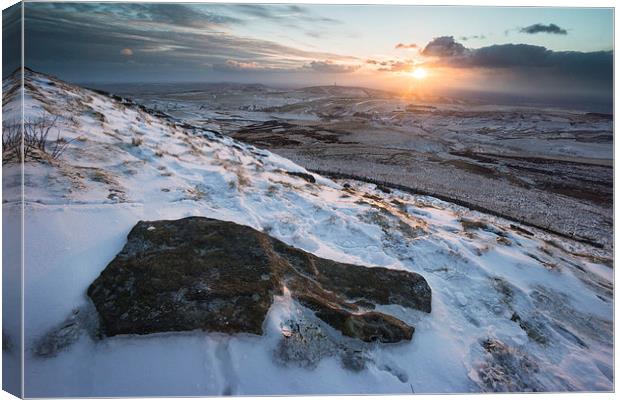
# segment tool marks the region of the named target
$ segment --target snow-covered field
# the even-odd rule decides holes
[[[296,90],[279,90],[251,85],[227,87],[214,86],[202,91],[185,92],[162,88],[152,93],[141,86],[123,88],[119,86],[103,87],[135,97],[140,103],[198,125],[215,120],[223,121],[222,129],[227,130],[253,122],[274,119],[305,121],[329,120],[333,122],[339,120],[350,121],[355,118],[369,120],[374,132],[363,131],[362,135],[368,135],[369,144],[380,144],[398,148],[406,148],[402,134],[433,133],[434,140],[442,145],[458,146],[463,149],[475,148],[480,152],[500,153],[506,155],[525,155],[533,157],[546,157],[609,160],[613,158],[613,149],[609,144],[612,127],[611,120],[602,114],[546,107],[495,105],[445,98],[420,101],[387,92],[375,91],[370,89],[329,86],[304,88]],[[387,130],[392,135],[377,135],[376,130]],[[361,139],[355,131],[355,139]]]
[[[316,184],[286,172],[308,172],[287,159],[211,132],[186,127],[115,99],[27,71],[25,93],[25,113],[34,120],[53,113],[60,136],[73,142],[56,161],[45,157],[25,164],[25,348],[25,396],[230,395],[345,393],[415,393],[503,391],[609,391],[613,389],[613,272],[610,260],[595,248],[429,197],[380,190],[375,185],[352,181],[334,181],[315,175]],[[266,318],[263,336],[193,332],[93,339],[87,334],[54,357],[39,357],[31,351],[36,342],[75,310],[87,304],[86,288],[122,248],[127,234],[138,220],[174,219],[188,216],[206,216],[248,225],[313,254],[338,261],[414,271],[424,276],[433,290],[432,312],[428,314],[397,306],[379,307],[417,328],[412,341],[391,345],[374,344],[363,347],[369,361],[361,372],[344,368],[338,358],[326,356],[311,368],[282,363],[275,351],[286,320],[310,318],[309,311],[285,295],[277,299]],[[14,224],[19,212],[18,197],[5,198],[3,228]],[[5,115],[15,111],[11,103],[4,105]],[[7,326],[7,336],[17,337],[14,327]],[[5,177],[6,186],[20,183]],[[4,82],[5,90],[17,82]]]
[[[244,142],[269,150],[313,171],[326,174],[338,174],[400,186],[499,215],[604,247],[611,253],[613,246],[613,115],[535,105],[508,105],[488,104],[470,97],[413,97],[355,87],[327,86],[292,89],[277,89],[259,85],[209,84],[171,86],[130,84],[106,86],[102,88],[129,96],[138,102],[196,126],[216,130]]]

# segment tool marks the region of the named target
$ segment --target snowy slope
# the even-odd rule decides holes
[[[385,193],[371,184],[336,182],[314,175],[316,184],[286,172],[308,172],[284,158],[214,133],[193,129],[124,101],[61,82],[48,76],[27,71],[25,90],[25,113],[30,120],[58,115],[52,136],[74,141],[59,158],[28,162],[25,167],[26,219],[25,315],[26,359],[26,396],[79,396],[269,394],[458,392],[501,390],[613,390],[613,339],[612,335],[613,275],[607,253],[570,241],[428,197],[415,196],[396,191]],[[197,215],[232,221],[262,230],[287,243],[317,255],[339,261],[415,271],[425,276],[433,291],[433,310],[430,315],[392,305],[383,309],[416,327],[413,341],[394,345],[372,345],[365,349],[370,361],[362,372],[345,369],[335,357],[325,357],[314,369],[280,363],[273,355],[284,323],[291,318],[303,318],[308,312],[285,295],[277,300],[267,316],[264,336],[242,335],[231,336],[201,332],[118,337],[97,341],[84,334],[76,344],[52,358],[37,357],[30,350],[36,340],[87,301],[85,290],[123,246],[127,233],[138,220],[172,219]],[[17,197],[2,205],[5,211],[15,211]],[[5,114],[12,112],[10,102],[4,105]],[[4,82],[5,91],[17,82]]]

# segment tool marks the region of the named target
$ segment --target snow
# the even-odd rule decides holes
[[[33,89],[26,88],[26,113],[34,118],[51,109],[63,113],[58,126],[63,138],[76,139],[59,160],[26,163],[25,268],[25,384],[27,397],[92,396],[245,395],[475,392],[486,390],[479,371],[488,359],[480,341],[496,338],[530,359],[539,367],[533,376],[545,391],[613,390],[612,295],[599,284],[612,285],[613,272],[600,259],[596,249],[532,229],[533,237],[510,228],[511,222],[428,197],[412,195],[397,191],[385,194],[371,184],[349,182],[352,187],[315,175],[315,185],[285,172],[308,172],[291,161],[213,133],[192,130],[107,97],[33,73],[27,73]],[[324,357],[314,369],[280,364],[273,356],[285,320],[307,316],[309,312],[285,295],[277,298],[266,319],[264,336],[196,332],[116,337],[97,341],[85,334],[73,345],[50,359],[33,355],[32,344],[87,301],[86,288],[121,249],[128,233],[138,220],[176,219],[188,216],[203,216],[237,222],[264,231],[281,240],[319,256],[345,262],[408,270],[423,274],[433,291],[432,312],[428,314],[397,306],[378,307],[415,326],[413,341],[394,345],[371,345],[365,350],[370,362],[361,372],[347,371],[336,357]],[[510,317],[516,312],[526,321],[540,321],[548,341],[545,345],[535,341]],[[465,230],[462,218],[487,224],[485,229]],[[16,197],[3,205],[5,214],[16,213]],[[510,298],[496,288],[500,285],[510,286]],[[579,346],[565,330],[580,338],[587,347]],[[140,145],[131,144],[134,137],[143,138]],[[563,248],[549,246],[549,240]]]

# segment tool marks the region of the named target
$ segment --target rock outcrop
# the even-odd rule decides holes
[[[315,312],[316,316],[345,335],[365,341],[395,342],[412,339],[414,328],[394,317],[377,311],[369,311],[376,304],[397,304],[426,312],[431,312],[431,290],[424,278],[416,273],[376,267],[371,268],[323,259],[288,245],[255,229],[230,222],[199,217],[190,217],[172,221],[141,221],[131,230],[124,248],[89,287],[88,292],[99,314],[102,332],[108,336],[123,334],[144,334],[172,331],[202,330],[229,333],[244,332],[261,335],[263,322],[275,295],[281,294],[285,286],[295,300]]]

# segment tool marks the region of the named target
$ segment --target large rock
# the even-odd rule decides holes
[[[230,222],[198,217],[191,217],[173,221],[141,221],[131,230],[124,248],[89,287],[88,292],[98,311],[103,332],[108,336],[123,334],[142,334],[200,329],[228,333],[245,332],[262,335],[262,324],[276,294],[281,294],[285,286],[293,298],[315,312],[316,316],[346,335],[365,341],[397,342],[411,339],[414,328],[394,317],[375,311],[363,311],[377,304],[397,304],[427,312],[431,312],[431,290],[423,277],[415,273],[378,267],[370,268],[323,259],[288,245],[257,230]]]

